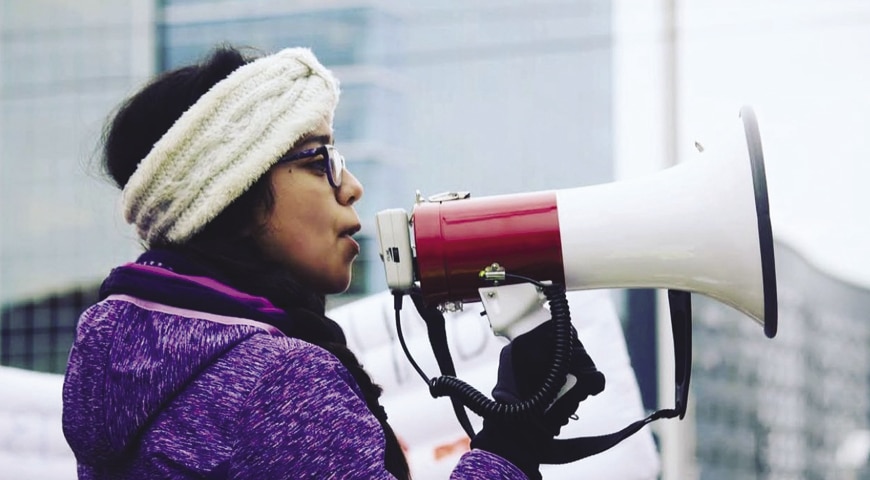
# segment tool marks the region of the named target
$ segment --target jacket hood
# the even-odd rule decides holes
[[[170,254],[163,252],[148,252],[137,261],[114,269],[101,287],[102,301],[85,311],[80,318],[75,343],[71,351],[63,391],[63,429],[68,442],[79,461],[90,465],[106,465],[127,456],[131,450],[138,448],[138,440],[148,427],[189,384],[208,370],[220,357],[246,339],[265,330],[272,334],[281,335],[279,329],[269,326],[287,324],[287,316],[265,299],[240,292],[185,264],[181,269],[172,266],[184,264]]]

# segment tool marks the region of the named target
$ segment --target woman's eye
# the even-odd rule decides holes
[[[321,157],[318,157],[314,160],[303,165],[306,168],[312,170],[320,174],[326,174],[326,166]]]

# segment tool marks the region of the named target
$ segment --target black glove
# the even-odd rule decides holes
[[[604,390],[604,375],[598,371],[577,337],[576,332],[572,327],[572,355],[568,373],[576,378],[576,382],[571,389],[561,395],[546,411],[521,420],[491,416],[484,419],[483,428],[472,440],[471,447],[492,452],[508,460],[520,469],[531,479],[540,479],[540,460],[550,442],[568,422],[581,401]],[[533,330],[516,338],[501,350],[497,383],[493,390],[493,398],[503,403],[517,403],[530,398],[540,389],[553,362],[554,324],[551,320],[540,325]]]

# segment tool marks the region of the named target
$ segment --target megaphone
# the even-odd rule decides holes
[[[773,242],[763,156],[756,117],[751,107],[743,107],[736,121],[708,143],[699,139],[697,157],[646,177],[586,187],[474,198],[464,194],[445,195],[425,201],[419,199],[410,216],[402,209],[381,210],[377,215],[379,243],[389,289],[401,292],[417,286],[427,302],[434,304],[480,301],[481,290],[493,285],[481,272],[497,267],[521,276],[560,283],[568,290],[611,288],[663,288],[703,294],[739,310],[762,325],[767,336],[773,338],[777,330],[777,302]]]

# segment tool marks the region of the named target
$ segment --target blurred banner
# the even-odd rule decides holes
[[[7,367],[0,367],[0,477],[5,479],[26,480],[76,480],[76,463],[73,454],[67,445],[61,429],[61,394],[63,377],[61,375],[42,373]]]

